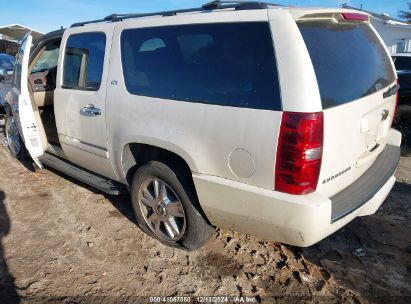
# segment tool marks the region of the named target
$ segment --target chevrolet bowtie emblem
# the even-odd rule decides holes
[[[381,116],[381,121],[384,121],[388,118],[389,114],[389,110],[386,109],[382,111]]]

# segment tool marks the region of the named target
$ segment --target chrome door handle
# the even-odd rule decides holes
[[[88,104],[87,106],[82,108],[81,110],[81,114],[85,116],[92,117],[96,116],[101,115],[101,110],[97,108],[95,108],[93,104]]]

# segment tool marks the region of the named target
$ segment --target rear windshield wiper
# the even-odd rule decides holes
[[[387,91],[383,93],[383,97],[384,99],[396,94],[398,91],[400,87],[400,86],[401,85],[397,84],[395,85],[387,90]]]

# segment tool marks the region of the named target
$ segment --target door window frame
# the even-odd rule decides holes
[[[69,34],[65,40],[64,44],[64,48],[61,48],[62,54],[63,54],[62,58],[61,69],[61,89],[70,90],[83,91],[87,91],[96,92],[100,90],[103,79],[105,66],[105,62],[107,54],[106,50],[107,46],[107,39],[108,41],[107,33],[103,31],[91,31],[89,32],[78,32]],[[101,78],[100,83],[98,88],[91,88],[79,86],[64,85],[64,74],[67,46],[69,39],[74,36],[80,36],[87,35],[89,34],[100,34],[104,36],[104,54],[103,61],[102,63],[103,67],[101,70]],[[84,75],[80,75],[79,79],[83,78],[86,76]],[[83,69],[83,63],[81,69]]]

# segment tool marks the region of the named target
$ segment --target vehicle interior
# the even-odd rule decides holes
[[[37,106],[44,128],[48,142],[53,145],[59,145],[59,142],[54,111],[54,91],[56,88],[57,66],[61,39],[55,39],[45,43],[36,53],[29,66],[28,72],[29,78],[28,76],[29,91],[31,95],[33,103]]]

